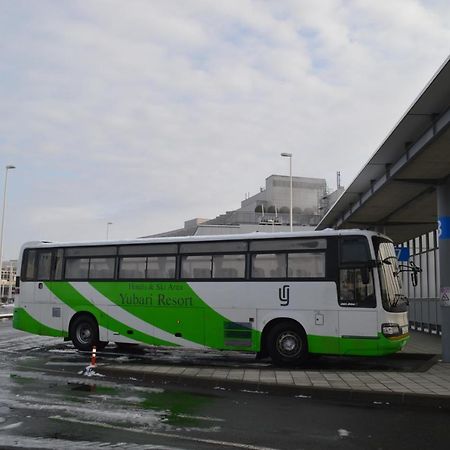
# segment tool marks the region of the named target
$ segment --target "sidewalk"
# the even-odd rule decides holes
[[[401,353],[385,359],[379,369],[364,370],[364,365],[374,360],[367,358],[352,358],[348,369],[335,369],[332,364],[325,364],[325,368],[311,369],[286,369],[270,366],[255,368],[227,367],[225,363],[221,367],[207,365],[193,366],[187,364],[169,363],[160,364],[156,361],[149,364],[100,364],[97,369],[103,373],[113,372],[117,375],[142,379],[150,381],[155,380],[182,385],[193,385],[198,384],[218,389],[235,389],[254,392],[275,392],[288,391],[298,396],[342,400],[362,400],[377,403],[388,403],[438,406],[450,409],[450,364],[440,362],[441,338],[413,331],[410,342]],[[426,369],[422,371],[420,365],[414,370],[398,370],[398,361],[406,360],[414,363],[416,359],[427,363]],[[391,360],[394,368],[387,366]],[[337,357],[330,362],[340,361]]]

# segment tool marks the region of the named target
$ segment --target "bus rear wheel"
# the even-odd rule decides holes
[[[306,361],[308,356],[308,351],[306,334],[301,327],[292,322],[280,322],[271,328],[267,336],[267,348],[269,355],[274,363],[280,365],[295,365],[300,364]]]
[[[78,350],[85,351],[90,351],[94,345],[99,350],[103,349],[107,344],[107,342],[99,341],[99,333],[97,321],[92,316],[86,315],[79,315],[70,326],[70,336],[74,345]]]

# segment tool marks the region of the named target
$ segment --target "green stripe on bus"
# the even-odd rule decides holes
[[[39,335],[51,336],[58,337],[66,337],[68,333],[61,330],[54,329],[43,324],[36,319],[31,315],[23,308],[15,308],[13,316],[13,327],[20,330]]]
[[[114,332],[118,333],[123,336],[129,338],[151,345],[174,346],[178,345],[149,335],[133,328],[113,318],[89,301],[67,282],[45,282],[47,288],[60,300],[74,310],[78,312],[89,312],[95,317],[99,325]],[[127,331],[132,330],[132,335]]]
[[[402,349],[410,337],[408,336],[398,340],[389,340],[379,332],[378,335],[372,339],[362,338],[348,338],[327,336],[307,335],[309,352],[318,354],[341,355],[376,356],[384,355],[394,353]]]
[[[250,330],[249,342],[242,342],[242,346],[237,342],[232,345],[227,344],[225,337],[225,329],[233,323],[227,318],[218,313],[200,298],[187,282],[102,282],[90,282],[91,286],[113,303],[142,320],[173,335],[177,334],[189,341],[217,349],[241,349],[249,351],[259,351],[261,332],[252,328]]]

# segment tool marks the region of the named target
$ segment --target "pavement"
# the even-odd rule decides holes
[[[237,390],[248,392],[282,393],[287,392],[299,397],[344,401],[371,401],[375,404],[396,404],[428,406],[450,409],[450,363],[443,363],[440,358],[441,352],[441,340],[439,336],[412,331],[410,340],[401,353],[381,358],[353,357],[320,357],[305,366],[290,369],[273,367],[270,363],[260,366],[228,364],[226,358],[221,360],[221,364],[191,363],[185,360],[160,362],[156,359],[138,363],[101,363],[99,357],[98,371],[133,380],[144,380],[148,382],[164,382],[170,384],[208,386],[215,389]]]

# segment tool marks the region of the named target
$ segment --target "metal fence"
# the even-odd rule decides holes
[[[410,327],[415,330],[433,334],[441,335],[441,315],[440,298],[410,298],[408,310],[409,322]]]
[[[439,254],[437,229],[431,232],[417,237],[402,244],[402,247],[407,247],[412,261],[423,270],[419,274],[417,287],[412,285],[409,272],[402,272],[403,293],[408,297],[409,303],[408,313],[410,327],[415,330],[432,334],[441,334],[441,314],[439,296],[440,277],[439,276]]]

